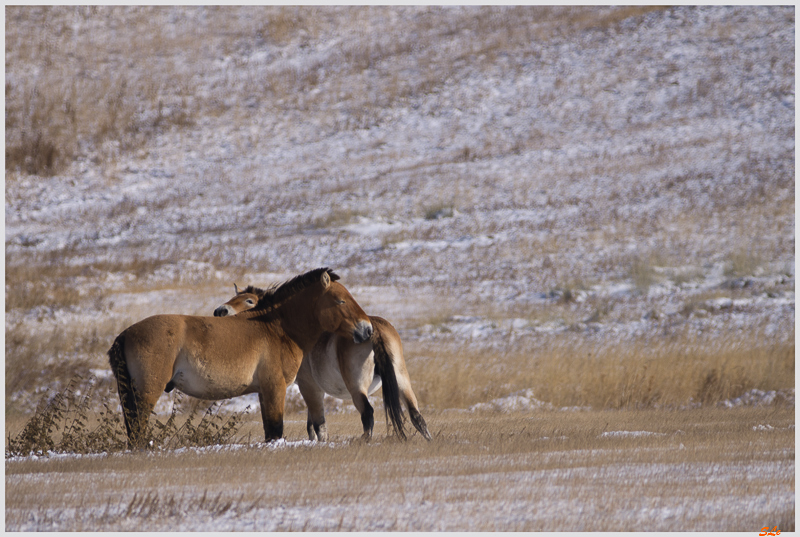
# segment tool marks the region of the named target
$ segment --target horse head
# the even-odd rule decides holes
[[[235,290],[236,294],[228,301],[215,309],[213,315],[216,317],[223,317],[232,315],[254,308],[267,291],[251,286],[249,286],[240,291],[237,285],[234,283]]]
[[[369,317],[363,310],[344,286],[336,281],[340,278],[332,272],[326,271],[320,275],[320,283],[323,290],[315,305],[315,314],[324,331],[336,333],[345,337],[352,337],[354,342],[358,344],[368,341],[373,333],[373,328]]]
[[[327,269],[317,269],[282,285],[265,290],[250,286],[241,291],[235,285],[236,295],[228,301],[214,310],[214,316],[229,316],[261,306],[266,306],[265,302],[271,300],[283,288],[295,287],[299,284],[309,285],[308,281],[304,282],[300,279],[319,273],[318,282],[321,287],[319,296],[314,303],[314,314],[324,331],[335,333],[345,337],[352,338],[355,343],[363,343],[371,338],[373,330],[369,317],[358,304],[346,288],[338,282],[339,276]]]

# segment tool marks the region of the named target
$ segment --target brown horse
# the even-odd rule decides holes
[[[307,431],[310,439],[327,440],[323,401],[325,393],[341,399],[350,397],[360,414],[364,431],[363,438],[370,439],[374,425],[373,408],[367,398],[382,386],[385,411],[399,437],[405,439],[402,409],[399,398],[404,400],[413,425],[427,440],[431,439],[426,423],[419,411],[417,402],[404,361],[401,339],[395,328],[383,318],[370,316],[370,321],[375,331],[370,341],[359,343],[337,333],[324,332],[310,353],[305,355],[295,380],[308,407]],[[241,292],[235,284],[236,295],[214,311],[214,316],[244,315],[256,302],[274,292],[274,288],[265,290],[250,286]]]
[[[373,329],[368,317],[343,285],[335,281],[340,278],[326,267],[308,272],[274,288],[273,292],[262,297],[251,311],[232,317],[208,317],[177,315],[158,315],[147,318],[129,327],[117,337],[108,353],[111,367],[116,377],[129,441],[133,447],[145,445],[148,419],[161,393],[176,387],[188,395],[202,399],[217,400],[258,392],[266,441],[283,437],[283,419],[286,388],[295,380],[304,354],[308,354],[325,331],[361,344],[371,338]]]

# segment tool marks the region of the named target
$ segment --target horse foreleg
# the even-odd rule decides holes
[[[266,385],[262,384],[259,391],[259,398],[266,442],[283,438],[283,422],[286,386],[282,377],[272,385]]]
[[[328,441],[327,429],[325,421],[323,399],[324,401],[324,392],[310,376],[302,375],[303,371],[303,366],[297,376],[296,381],[301,394],[307,406],[307,431],[310,440]]]

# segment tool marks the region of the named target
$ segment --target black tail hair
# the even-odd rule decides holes
[[[132,386],[129,372],[124,352],[125,337],[123,331],[115,340],[108,352],[109,360],[110,365],[116,379],[128,440],[131,445],[136,445],[140,431],[134,431],[133,427],[138,427],[139,422],[138,415],[138,406],[136,400],[136,396]]]
[[[404,416],[402,410],[399,394],[399,389],[393,363],[387,351],[379,330],[374,329],[371,341],[373,346],[375,366],[376,373],[381,377],[384,406],[387,422],[391,421],[394,431],[403,440],[407,439],[404,429]]]

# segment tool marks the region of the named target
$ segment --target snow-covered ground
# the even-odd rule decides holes
[[[688,531],[748,531],[752,525],[787,528],[793,523],[793,450],[779,447],[794,436],[790,413],[718,410],[692,431],[679,415],[649,423],[653,412],[634,418],[628,413],[548,413],[534,417],[523,411],[504,421],[491,412],[476,417],[436,417],[435,427],[446,431],[431,443],[410,441],[407,445],[377,437],[372,443],[285,441],[149,452],[14,458],[6,460],[6,488],[24,494],[6,502],[6,530],[275,531],[279,530],[402,531],[542,531]],[[516,440],[522,423],[534,433]],[[639,426],[624,425],[629,419],[638,419]],[[555,424],[559,433],[545,435]]]
[[[7,8],[6,13],[6,156],[38,132],[71,160],[51,174],[31,172],[29,160],[6,168],[6,404],[29,413],[45,390],[64,388],[67,372],[91,373],[111,389],[105,350],[123,327],[154,313],[208,314],[233,294],[232,284],[265,286],[319,266],[331,266],[368,313],[389,319],[401,334],[409,360],[430,360],[419,348],[477,348],[502,356],[508,348],[536,349],[556,339],[607,348],[628,341],[741,340],[747,346],[793,344],[795,321],[795,62],[794,7],[551,8],[393,7],[376,8]],[[487,509],[508,529],[587,529],[580,521],[603,519],[602,486],[571,499],[560,485],[566,476],[589,480],[596,476],[679,488],[678,475],[707,470],[680,462],[485,473],[468,485],[479,492],[481,479],[504,482],[513,493],[502,503],[475,494],[452,502],[427,503],[423,493],[378,514],[334,503],[316,506],[313,518],[305,505],[253,509],[247,516],[223,515],[216,526],[201,516],[161,530],[250,529],[316,529],[357,528],[389,529],[381,515],[410,530],[487,528]],[[778,489],[749,496],[719,496],[702,507],[674,498],[661,504],[627,496],[606,527],[630,529],[720,529],[703,523],[704,511],[765,515],[774,501],[786,505],[795,493]],[[466,414],[550,411],[556,408],[531,390],[509,389],[506,394],[458,411]],[[738,463],[719,464],[712,477],[721,485],[741,477],[764,481],[794,468],[778,459],[743,467]],[[794,405],[794,389],[748,390],[719,404],[735,411],[759,405]],[[466,487],[468,478],[427,476],[426,487]],[[649,438],[650,430],[606,430],[607,440]],[[327,412],[353,411],[351,402],[327,400]],[[258,405],[254,396],[226,403],[233,410]],[[536,513],[563,512],[562,527]],[[43,529],[35,516],[15,529]],[[156,411],[168,414],[173,400],[163,398]],[[698,522],[692,528],[677,527],[674,520]],[[42,511],[42,521],[65,514]],[[311,448],[289,442],[282,450]],[[289,402],[302,405],[294,387]]]

